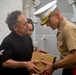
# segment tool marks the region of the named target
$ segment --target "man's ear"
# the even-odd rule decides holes
[[[14,31],[17,31],[17,26],[14,25],[13,27]]]
[[[59,12],[56,12],[56,17],[59,17]]]

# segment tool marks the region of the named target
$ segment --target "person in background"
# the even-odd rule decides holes
[[[3,54],[4,50],[1,50],[1,45],[0,48],[0,73],[2,69],[1,62],[1,57]]]
[[[0,47],[0,56],[4,54],[2,52],[1,49],[1,45]]]
[[[2,51],[1,53],[0,51],[0,56],[3,55]]]
[[[3,74],[1,75],[5,74],[9,75],[10,73],[14,75],[30,75],[30,71],[32,73],[39,73],[39,69],[33,64],[38,62],[39,61],[35,61],[31,60],[32,55],[33,51],[33,46],[31,37],[27,35],[29,26],[28,27],[28,23],[27,19],[20,10],[16,10],[14,11],[9,14],[8,15],[6,19],[6,23],[7,23],[9,30],[10,28],[11,33],[4,38],[1,44],[1,49],[5,50],[4,51],[4,52],[1,58],[2,69],[2,73],[1,71],[0,74]]]
[[[27,17],[28,22],[28,26],[29,26],[28,32],[29,36],[32,36],[33,30],[34,32],[34,27],[32,19],[28,18]]]
[[[44,70],[44,71],[41,72],[41,75],[52,75],[54,71],[60,68],[63,68],[62,73],[62,75],[76,75],[76,25],[67,20],[65,17],[63,17],[56,4],[58,2],[55,0],[51,2],[41,8],[34,13],[35,16],[39,17],[41,21],[41,25],[47,24],[46,25],[46,26],[52,28],[53,30],[58,29],[57,36],[57,47],[60,53],[61,60],[57,60],[57,61],[53,63],[49,63],[42,60],[42,64],[43,62],[46,66]]]
[[[27,19],[29,28],[28,29],[28,35],[31,37],[34,30],[34,25],[32,19],[28,18]],[[41,50],[36,47],[34,47],[34,51],[35,51],[41,52],[46,54],[48,53],[44,50]],[[33,73],[31,73],[31,75],[36,75]]]
[[[32,36],[34,29],[34,25],[32,19],[28,18],[27,17],[29,29],[28,30],[28,35],[31,36]],[[37,50],[37,47],[34,46],[34,50]],[[40,51],[40,50],[39,49],[39,51]]]
[[[28,35],[31,37],[34,30],[34,27],[32,19],[28,18],[27,19],[29,28],[28,31]],[[30,75],[36,75],[34,73],[30,73]]]

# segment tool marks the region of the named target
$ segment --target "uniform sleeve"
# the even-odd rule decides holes
[[[65,33],[63,35],[66,42],[67,47],[69,50],[70,51],[74,49],[76,49],[76,28],[72,27],[66,27],[66,28],[63,33]]]

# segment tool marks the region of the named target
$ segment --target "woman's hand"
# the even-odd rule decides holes
[[[2,51],[1,53],[0,51],[0,56],[3,55]]]
[[[35,50],[35,51],[47,54],[48,53],[44,50],[39,49]]]

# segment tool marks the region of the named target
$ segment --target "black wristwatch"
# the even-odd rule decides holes
[[[55,71],[56,70],[58,69],[56,65],[55,64],[54,62],[52,65],[52,67]]]

